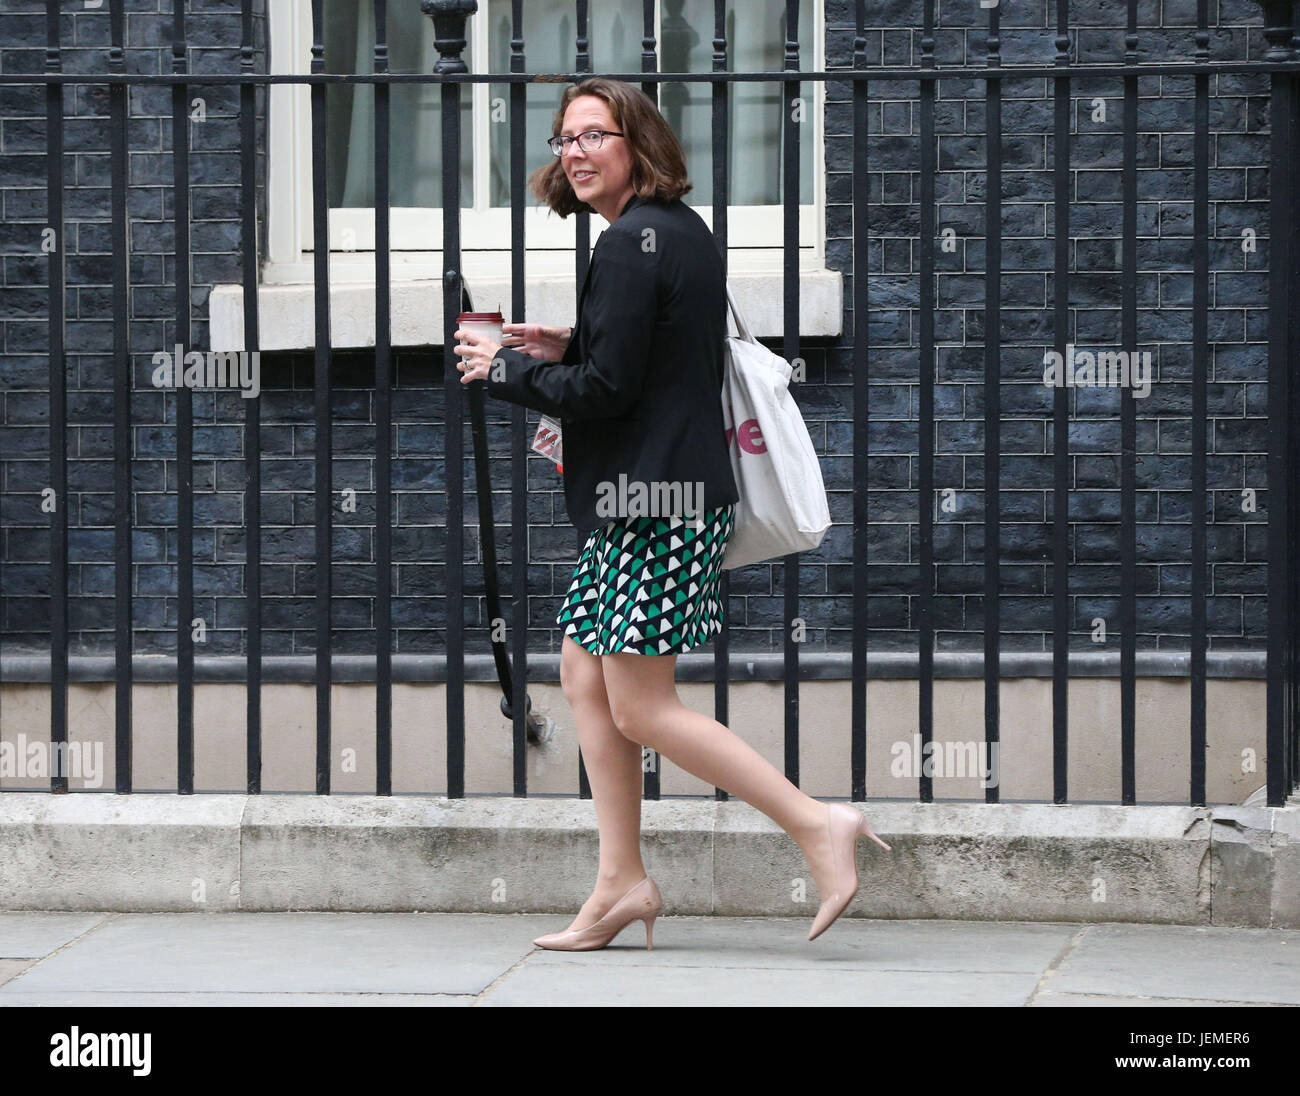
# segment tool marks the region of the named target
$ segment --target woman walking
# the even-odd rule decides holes
[[[726,448],[721,406],[726,301],[724,267],[707,224],[679,199],[691,189],[680,144],[650,98],[630,84],[595,77],[566,88],[549,143],[558,158],[532,176],[533,191],[560,217],[589,208],[610,222],[593,251],[574,329],[534,324],[504,324],[504,346],[476,333],[456,331],[463,382],[485,379],[489,395],[552,415],[562,421],[566,504],[571,522],[588,535],[557,623],[565,626],[561,663],[561,685],[574,713],[599,827],[599,864],[595,888],[568,928],[534,941],[555,951],[600,949],[633,920],[645,921],[648,947],[663,898],[641,862],[642,746],[655,750],[683,769],[749,803],[779,824],[801,847],[822,900],[808,939],[823,933],[857,893],[856,839],[865,833],[887,849],[854,807],[812,800],[727,727],[682,705],[675,688],[675,657],[721,630],[723,609],[717,593],[722,561],[739,497]]]

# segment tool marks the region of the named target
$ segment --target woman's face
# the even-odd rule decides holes
[[[606,135],[600,149],[592,152],[583,151],[576,140],[569,143],[562,156],[562,166],[578,199],[587,203],[610,222],[619,214],[633,190],[631,180],[632,159],[625,137]],[[604,100],[592,95],[583,95],[574,99],[565,111],[561,135],[574,137],[591,129],[621,132]]]

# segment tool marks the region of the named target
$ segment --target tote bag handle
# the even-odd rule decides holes
[[[727,302],[736,326],[739,338],[743,341],[752,343],[756,342],[738,306],[729,281],[726,284],[726,294]]]

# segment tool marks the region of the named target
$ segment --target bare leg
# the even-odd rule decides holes
[[[597,922],[619,898],[647,875],[640,854],[640,808],[642,789],[642,748],[619,732],[610,713],[600,660],[567,635],[562,642],[561,685],[575,716],[583,760],[591,788],[599,832],[599,868],[594,890],[568,929],[581,929]]]
[[[746,801],[777,823],[795,840],[805,855],[821,896],[828,894],[833,870],[827,822],[830,807],[806,795],[749,745],[719,722],[685,707],[677,694],[674,679],[676,656],[620,653],[602,656],[605,684],[614,724],[628,739],[656,750],[688,772]]]

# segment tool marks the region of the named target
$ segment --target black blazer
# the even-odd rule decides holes
[[[654,493],[671,483],[706,510],[739,501],[724,434],[721,401],[726,325],[725,273],[713,236],[701,217],[679,200],[664,202],[633,195],[620,215],[598,238],[579,297],[576,326],[560,363],[543,362],[514,349],[502,348],[503,379],[486,379],[488,395],[557,417],[562,425],[565,498],[569,519],[584,535],[617,517],[637,516],[632,484]]]

